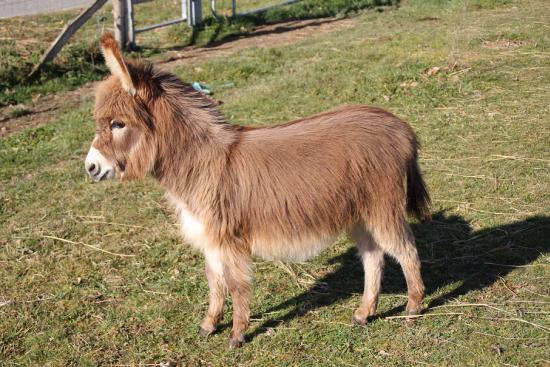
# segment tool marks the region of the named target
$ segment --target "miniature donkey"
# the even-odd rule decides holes
[[[176,208],[185,240],[204,253],[206,265],[206,275],[210,289],[208,310],[200,328],[201,336],[213,333],[222,317],[225,295],[228,291],[233,301],[233,324],[229,343],[232,348],[241,346],[249,323],[252,276],[251,257],[297,261],[307,260],[328,246],[343,231],[350,233],[356,244],[363,263],[365,275],[364,292],[360,307],[354,312],[353,322],[363,324],[375,313],[380,289],[385,253],[394,257],[403,268],[408,290],[407,313],[420,313],[424,289],[414,237],[405,217],[405,210],[421,219],[429,219],[429,196],[417,164],[417,139],[409,124],[383,109],[364,106],[343,106],[324,113],[274,126],[256,127],[237,126],[228,123],[209,99],[170,73],[140,63],[125,61],[112,35],[104,34],[101,39],[102,52],[112,75],[98,85],[95,106],[96,134],[85,162],[87,173],[96,181],[116,177],[123,179],[138,179],[151,174],[167,192],[168,199]]]

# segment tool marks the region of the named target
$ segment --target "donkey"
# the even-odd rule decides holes
[[[251,257],[256,256],[269,260],[303,261],[315,255],[332,243],[336,236],[345,231],[355,240],[364,267],[365,281],[361,304],[353,313],[353,322],[363,325],[376,310],[380,289],[385,253],[393,256],[400,264],[405,275],[408,291],[407,313],[411,315],[421,312],[424,289],[414,237],[406,219],[406,211],[421,220],[430,219],[430,199],[417,163],[417,137],[407,123],[383,109],[365,106],[345,106],[302,119],[273,126],[258,127],[238,126],[228,123],[212,101],[172,74],[142,63],[125,60],[112,35],[107,33],[101,37],[101,48],[111,75],[97,86],[94,115],[97,132],[85,161],[86,172],[95,181],[117,177],[126,180],[152,175],[166,191],[168,200],[175,206],[184,239],[203,253],[209,290],[209,306],[198,332],[204,336],[214,333],[218,322],[222,319],[225,294],[229,293],[233,302],[233,323],[229,343],[230,348],[241,347],[249,323],[252,276]]]

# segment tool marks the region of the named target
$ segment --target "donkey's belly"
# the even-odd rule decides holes
[[[338,235],[330,236],[314,235],[304,236],[298,239],[290,239],[277,235],[268,237],[260,236],[253,238],[250,244],[252,254],[266,260],[280,260],[296,262],[300,262],[305,261],[315,256],[334,242]],[[187,210],[186,206],[169,196],[167,196],[176,207],[180,218],[180,226],[183,237],[188,243],[205,253],[207,249],[215,248],[220,244],[213,243],[204,225],[200,219]]]
[[[315,256],[334,242],[337,236],[325,237],[319,237],[311,236],[300,239],[294,240],[283,239],[285,238],[255,239],[252,241],[251,248],[252,254],[266,260],[281,260],[295,262],[303,262]]]

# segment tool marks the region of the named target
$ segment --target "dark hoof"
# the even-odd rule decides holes
[[[407,315],[412,316],[414,316],[422,314],[423,308],[420,306],[412,308],[407,308],[406,313],[407,311]]]
[[[406,314],[407,313],[408,316],[412,316],[410,318],[406,318],[406,323],[410,325],[414,324],[418,318],[419,317],[414,317],[421,314],[422,314],[423,308],[420,306],[412,308],[409,309],[408,307]]]
[[[367,324],[368,318],[359,318],[355,315],[353,315],[352,319],[352,323],[356,325],[363,326]]]
[[[213,334],[215,331],[215,329],[205,329],[202,327],[200,327],[199,330],[199,335],[205,337],[206,337]]]
[[[236,349],[242,347],[244,343],[244,340],[234,338],[230,338],[229,341],[229,345],[230,349]]]

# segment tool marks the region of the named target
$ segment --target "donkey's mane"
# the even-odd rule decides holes
[[[208,122],[216,124],[229,125],[223,116],[215,105],[213,100],[201,92],[194,89],[191,84],[185,82],[181,79],[173,74],[148,65],[144,69],[145,73],[150,73],[154,85],[154,89],[159,90],[161,98],[164,98],[167,104],[175,114],[191,116],[199,114],[202,118],[206,113],[209,117]]]

